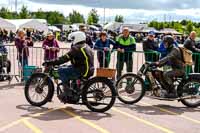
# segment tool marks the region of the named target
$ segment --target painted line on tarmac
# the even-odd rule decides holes
[[[14,126],[19,124],[20,123],[24,120],[28,120],[32,118],[42,116],[40,115],[48,114],[49,113],[60,109],[65,107],[67,106],[61,106],[61,107],[53,109],[50,109],[46,111],[34,114],[29,115],[28,117],[22,118],[18,120],[12,122],[2,127],[0,127],[0,132],[3,132],[8,129]]]
[[[126,112],[119,110],[115,108],[110,109],[125,116],[129,117],[138,121],[144,124],[152,127],[160,130],[166,133],[175,133],[169,129],[163,127],[148,121],[141,118],[135,116]]]
[[[22,120],[22,123],[27,127],[33,131],[35,133],[42,133],[42,131],[34,125],[27,120],[23,119],[25,120]]]
[[[177,112],[170,111],[170,110],[159,107],[157,107],[153,105],[143,102],[139,102],[142,104],[150,106],[155,109],[157,109],[161,111],[169,114],[178,116],[179,117],[183,118],[187,120],[195,123],[200,124],[200,121],[198,120],[196,120],[187,116],[181,114],[175,113]]]
[[[79,121],[93,128],[102,133],[109,133],[109,131],[108,131],[105,129],[104,129],[97,125],[93,123],[86,119],[85,119],[78,115],[73,112],[69,111],[70,110],[61,109],[61,111],[62,111],[68,115],[72,116],[73,117]]]

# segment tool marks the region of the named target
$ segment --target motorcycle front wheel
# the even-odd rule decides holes
[[[116,90],[118,97],[118,99],[122,102],[126,104],[134,104],[138,102],[144,97],[145,93],[144,82],[142,78],[141,78],[137,75],[130,73],[124,75],[117,81],[116,86]]]
[[[41,106],[45,105],[48,102],[52,100],[54,93],[54,86],[52,81],[47,75],[40,73],[35,73],[37,74],[33,74],[30,79],[26,82],[25,87],[25,91],[24,89],[25,96],[27,100],[31,105],[40,107]]]

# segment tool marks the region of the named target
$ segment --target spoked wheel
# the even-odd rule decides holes
[[[182,98],[186,97],[186,98],[181,100],[181,101],[185,106],[194,108],[200,106],[200,81],[195,79],[191,79],[189,80],[188,80],[184,86],[183,86],[181,91],[179,91],[179,93],[180,97],[184,97]]]
[[[109,110],[113,105],[115,102],[116,96],[115,89],[112,82],[108,79],[106,78],[96,77],[92,79],[88,81],[88,82],[85,86],[83,90],[82,98],[83,102],[91,111],[98,112],[105,112]]]
[[[5,73],[6,75],[6,73],[4,69],[2,68],[0,69],[2,69],[0,73],[0,81],[5,81],[6,79]]]
[[[47,75],[38,73],[39,74],[35,74],[26,82],[25,89],[25,96],[27,100],[31,105],[36,106],[40,106],[44,105],[52,99],[54,92],[54,87],[52,82]]]
[[[145,94],[144,83],[142,79],[138,76],[134,74],[126,74],[124,75],[117,81],[116,86],[117,96],[118,94],[118,99],[122,102],[126,104],[133,104],[138,102],[142,99]]]

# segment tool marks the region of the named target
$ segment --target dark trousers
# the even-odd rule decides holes
[[[195,61],[194,72],[196,73],[200,73],[200,58],[199,58]]]
[[[133,62],[132,53],[130,54],[125,54],[127,55],[123,54],[119,54],[118,52],[117,59],[118,59],[117,62],[117,67],[116,65],[117,71],[117,79],[119,79],[122,75],[122,71],[124,67],[124,63],[126,63],[126,68],[127,72],[132,72],[133,68]]]

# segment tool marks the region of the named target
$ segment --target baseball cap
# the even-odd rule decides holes
[[[148,35],[155,35],[155,32],[154,31],[150,31],[149,30]]]

